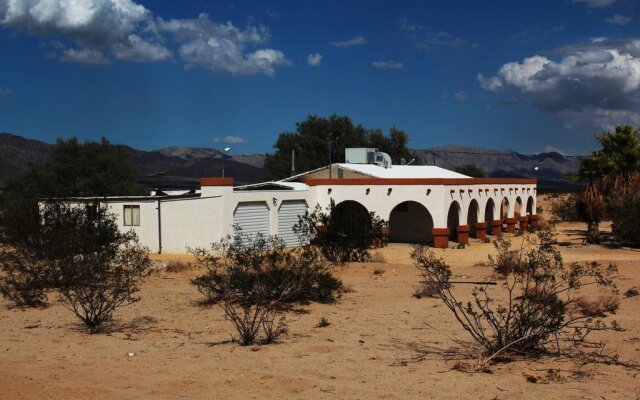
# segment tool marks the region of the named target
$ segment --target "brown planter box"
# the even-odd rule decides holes
[[[530,215],[529,218],[530,225],[533,227],[537,227],[539,222],[539,215]]]
[[[529,216],[521,216],[519,219],[520,224],[519,229],[524,232],[528,229],[527,228],[529,220]]]
[[[517,222],[517,219],[515,218],[506,218],[507,232],[508,233],[513,234],[515,231],[515,226]]]
[[[495,236],[500,236],[502,232],[502,220],[493,220],[492,223],[492,235]]]
[[[432,231],[434,243],[434,248],[448,248],[448,244],[450,232],[449,228],[433,228]]]
[[[458,243],[463,244],[468,244],[469,234],[470,230],[470,226],[468,225],[459,225],[456,230],[457,231],[457,235]]]
[[[475,224],[475,229],[476,229],[475,233],[475,237],[476,239],[484,241],[486,237],[486,229],[488,224],[485,222],[479,222]]]

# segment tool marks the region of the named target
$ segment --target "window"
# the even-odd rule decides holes
[[[124,205],[124,226],[140,226],[140,205]]]

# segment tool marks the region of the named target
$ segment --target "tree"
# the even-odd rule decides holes
[[[625,194],[630,188],[636,187],[640,181],[640,135],[635,127],[626,125],[616,126],[614,132],[605,132],[596,137],[602,148],[592,155],[599,161],[602,174],[602,187],[606,195],[608,196]]]
[[[600,239],[599,224],[604,210],[605,200],[598,181],[602,175],[601,161],[596,157],[592,156],[581,159],[580,169],[577,176],[582,181],[586,182],[585,190],[578,198],[577,206],[579,214],[584,222],[587,223],[588,232],[587,233],[586,242],[594,244],[600,243]]]
[[[464,175],[466,175],[475,178],[482,178],[486,177],[486,175],[484,171],[473,163],[470,163],[466,164],[455,167],[455,171]]]
[[[310,116],[304,121],[297,123],[295,132],[282,132],[274,145],[275,152],[267,155],[265,166],[273,179],[281,179],[289,176],[291,171],[291,154],[295,149],[295,165],[296,171],[309,171],[329,164],[329,145],[331,141],[331,158],[334,163],[344,162],[344,150],[348,147],[374,147],[389,154],[394,162],[399,164],[402,157],[408,162],[412,157],[412,153],[407,149],[408,137],[406,133],[394,127],[390,129],[389,136],[385,136],[380,130],[368,130],[361,125],[354,125],[350,118],[333,114],[328,118]]]
[[[0,225],[4,230],[3,240],[15,243],[16,241],[29,240],[29,236],[36,232],[40,223],[37,203],[39,199],[74,196],[99,196],[140,194],[141,189],[135,182],[136,170],[129,160],[127,155],[121,148],[113,146],[104,137],[100,143],[92,142],[81,143],[75,138],[67,140],[59,139],[51,149],[48,159],[44,163],[31,166],[23,174],[7,183],[0,196]]]

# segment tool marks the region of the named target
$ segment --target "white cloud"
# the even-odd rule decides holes
[[[399,30],[415,43],[416,48],[423,50],[430,50],[439,47],[453,47],[468,46],[474,47],[477,45],[468,40],[460,37],[457,37],[446,31],[428,31],[424,26],[410,22],[407,18],[403,18],[398,22]]]
[[[13,90],[9,88],[6,88],[0,87],[0,96],[7,96],[13,93]]]
[[[376,61],[372,62],[372,67],[379,69],[389,69],[391,70],[396,69],[394,70],[403,69],[403,66],[404,67],[402,62],[398,62],[391,60],[378,60],[380,61]]]
[[[208,15],[202,14],[193,19],[167,19],[155,18],[150,10],[132,0],[0,0],[0,26],[25,31],[44,36],[62,36],[56,40],[60,45],[51,47],[54,51],[52,56],[64,61],[94,64],[105,64],[113,58],[123,61],[144,62],[162,62],[173,58],[173,52],[165,46],[165,35],[171,34],[179,46],[178,53],[188,68],[196,66],[203,66],[211,70],[238,75],[260,73],[273,76],[276,67],[292,64],[280,50],[259,46],[269,41],[270,36],[265,26],[248,24],[244,29],[239,29],[230,22],[218,23],[211,21]]]
[[[246,47],[267,42],[271,38],[264,26],[249,26],[243,30],[236,27],[229,22],[223,24],[212,22],[207,14],[200,14],[197,19],[160,20],[158,24],[159,30],[173,33],[177,41],[181,43],[179,50],[180,57],[186,62],[187,68],[202,66],[214,71],[231,73],[233,75],[254,74],[261,73],[269,75],[273,75],[277,66],[287,66],[292,64],[281,51],[268,48],[248,52]]]
[[[614,16],[606,19],[607,22],[612,24],[616,24],[621,26],[625,26],[629,24],[631,22],[632,18],[628,16],[624,16],[619,14],[614,14]]]
[[[569,126],[581,126],[580,120],[588,120],[592,126],[605,127],[612,123],[639,121],[638,114],[640,107],[640,39],[613,40],[603,39],[597,41],[575,46],[568,46],[558,50],[562,56],[557,61],[537,54],[520,62],[512,62],[502,65],[495,76],[488,78],[478,73],[478,81],[485,90],[504,93],[512,96],[517,101],[524,101],[539,109],[553,112],[568,122]]]
[[[150,62],[169,60],[172,56],[171,52],[165,47],[161,45],[147,41],[140,37],[134,34],[129,36],[129,45],[117,44],[113,49],[115,57],[122,60],[137,62]]]
[[[87,64],[100,65],[107,64],[109,63],[109,59],[105,57],[101,51],[93,49],[75,49],[71,48],[63,51],[61,57],[60,55],[60,60],[66,62],[75,62]]]
[[[615,2],[615,0],[573,0],[574,3],[585,3],[591,8],[603,8],[607,7]]]
[[[367,43],[366,39],[365,38],[361,36],[357,36],[357,37],[347,40],[343,41],[331,42],[331,45],[342,48],[349,48],[354,46],[363,45]]]
[[[467,100],[468,100],[468,95],[464,90],[460,90],[454,94],[454,98],[458,101],[463,102]]]
[[[307,58],[307,63],[312,66],[319,66],[321,63],[322,59],[322,55],[318,53],[313,53],[315,54],[309,54]]]
[[[245,139],[243,137],[236,135],[228,135],[222,138],[218,137],[214,137],[213,142],[214,140],[214,143],[237,144],[243,144],[247,143]]]

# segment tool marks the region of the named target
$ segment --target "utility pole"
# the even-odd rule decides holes
[[[295,175],[295,150],[296,149],[292,150],[291,159],[291,176]]]

